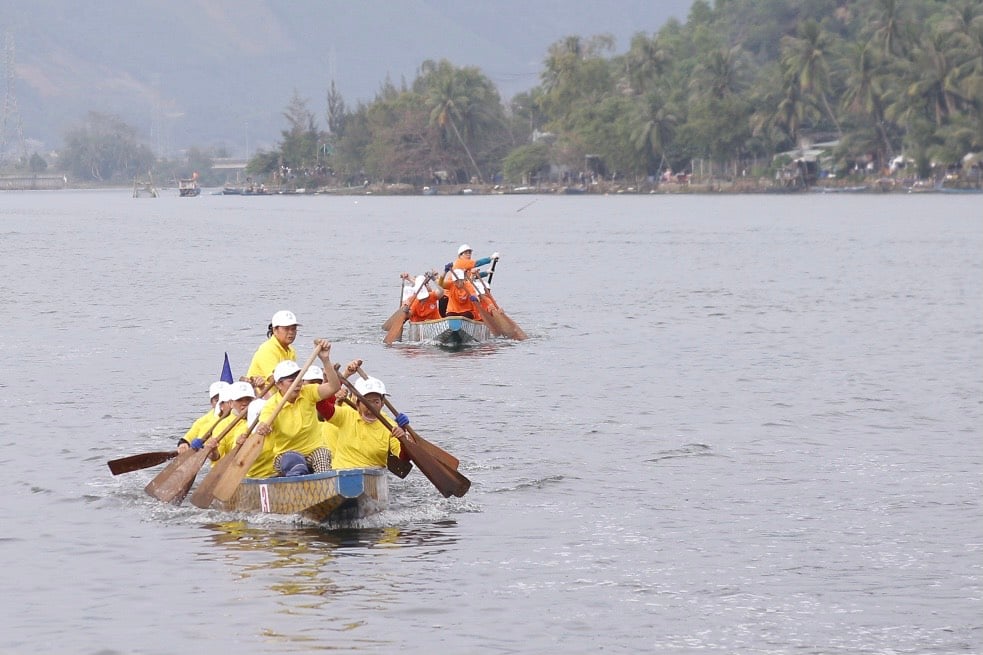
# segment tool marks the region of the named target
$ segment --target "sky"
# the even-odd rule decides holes
[[[162,156],[174,156],[187,146],[224,147],[237,156],[253,155],[257,149],[274,147],[285,124],[282,113],[296,91],[324,126],[327,90],[333,80],[350,108],[371,99],[387,79],[398,86],[412,82],[423,61],[447,59],[457,66],[476,66],[496,84],[504,101],[537,85],[549,45],[567,36],[613,35],[616,54],[626,51],[633,33],[654,33],[671,17],[684,22],[692,0],[523,0],[362,0],[358,2],[325,0],[103,0],[90,4],[68,0],[0,0],[0,22],[4,38],[4,128],[9,149],[20,137],[43,150],[61,147],[65,132],[83,121],[90,110],[120,116]]]

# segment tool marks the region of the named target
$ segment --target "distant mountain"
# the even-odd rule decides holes
[[[0,0],[0,27],[9,38],[2,65],[6,83],[12,83],[16,114],[7,103],[7,142],[13,149],[19,114],[23,136],[41,152],[60,147],[65,130],[82,121],[89,110],[116,114],[139,130],[156,153],[174,157],[182,148],[223,146],[238,157],[274,145],[285,122],[281,114],[295,91],[308,101],[308,107],[324,123],[327,90],[332,78],[350,107],[372,98],[387,78],[398,86],[412,81],[423,60],[446,58],[457,66],[476,65],[497,85],[504,100],[537,84],[549,45],[568,35],[613,34],[617,52],[625,51],[634,32],[655,33],[671,16],[684,21],[693,0],[362,0],[283,0],[101,0],[92,3],[69,0]],[[16,75],[10,78],[6,62],[14,60]]]

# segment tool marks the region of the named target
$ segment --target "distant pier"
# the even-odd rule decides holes
[[[0,175],[0,190],[45,190],[64,189],[67,185],[67,177],[62,175]]]

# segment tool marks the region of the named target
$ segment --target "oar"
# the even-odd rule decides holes
[[[479,296],[484,295],[490,300],[495,310],[493,313],[500,321],[500,327],[504,325],[503,331],[507,337],[517,340],[524,340],[528,338],[526,334],[504,311],[491,294],[490,289],[479,281],[479,284],[475,287],[478,292]],[[483,291],[478,287],[484,287]]]
[[[446,466],[456,470],[459,466],[460,462],[456,457],[420,436],[409,424],[403,428],[412,435],[414,439],[425,447],[430,453],[434,457]],[[386,396],[383,396],[384,403],[387,408],[394,416],[400,413],[392,404]],[[358,367],[357,371],[362,378],[368,378],[362,367]]]
[[[385,345],[390,345],[400,337],[402,333],[403,326],[409,315],[409,309],[402,306],[395,312],[391,318],[392,321],[384,340]],[[430,278],[430,273],[425,275],[422,283],[414,288],[413,294],[411,298],[415,297]]]
[[[470,487],[471,482],[459,472],[445,465],[434,457],[424,448],[408,439],[402,439],[401,448],[405,448],[410,459],[431,482],[444,497],[454,496],[461,497],[465,495]],[[340,377],[341,381],[382,424],[386,428],[392,432],[392,424],[372,405],[367,402],[362,394],[346,378]]]
[[[405,314],[405,309],[403,303],[403,291],[406,285],[400,284],[400,304],[396,311],[382,324],[383,331],[389,331],[393,322],[397,320],[401,314]],[[408,278],[408,274],[403,273],[400,278],[406,280]]]
[[[145,487],[146,493],[161,501],[176,504],[180,504],[193,482],[205,459],[210,452],[203,448],[198,451],[189,448],[178,456],[160,473],[151,480]],[[205,440],[209,439],[215,427],[227,417],[221,416],[213,423],[204,436]]]
[[[487,325],[493,336],[501,336],[506,334],[502,327],[494,316],[483,307],[479,296],[479,301],[472,304],[477,310],[483,322]],[[458,277],[456,269],[451,268],[451,273],[455,283],[466,284],[466,279]]]
[[[497,256],[493,260],[488,277],[486,281],[486,285],[490,288],[490,284],[492,280],[498,260]]]
[[[262,435],[250,433],[236,451],[231,452],[225,456],[231,458],[231,462],[216,483],[213,492],[213,497],[226,502],[231,498],[239,484],[246,476],[249,469],[262,452],[265,437]],[[268,420],[271,425],[279,413],[287,403],[287,399],[295,388],[303,384],[303,376],[321,351],[321,346],[316,344],[311,355],[299,371],[288,389],[276,407]]]
[[[171,451],[157,451],[144,453],[125,457],[110,461],[107,463],[113,475],[117,475],[155,466],[171,459],[175,457],[179,454],[177,450]]]

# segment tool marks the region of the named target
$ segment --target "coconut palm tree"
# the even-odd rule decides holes
[[[799,28],[797,37],[786,36],[781,39],[781,55],[780,60],[792,80],[798,83],[802,98],[811,98],[823,107],[827,116],[835,126],[838,134],[842,136],[842,129],[830,104],[828,97],[832,82],[827,57],[831,56],[834,45],[834,37],[820,27],[817,22],[810,20],[803,23]]]

